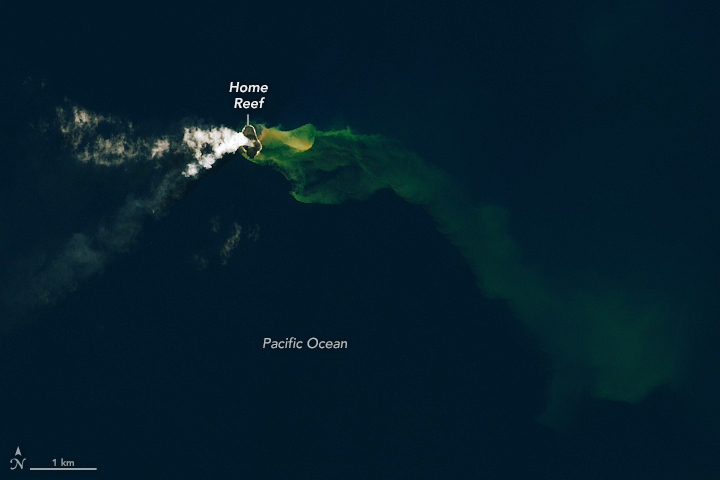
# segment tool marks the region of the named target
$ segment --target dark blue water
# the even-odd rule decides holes
[[[715,407],[719,392],[717,306],[718,177],[717,7],[674,3],[587,6],[509,4],[395,7],[369,4],[281,7],[277,5],[69,6],[25,7],[6,21],[3,66],[0,200],[3,330],[0,345],[2,447],[9,460],[20,445],[26,468],[9,475],[41,475],[27,470],[61,458],[99,469],[77,477],[242,478],[717,478],[720,423]],[[184,118],[234,127],[245,123],[245,113],[233,109],[229,81],[270,86],[264,109],[250,112],[254,122],[294,128],[310,121],[322,129],[344,127],[392,138],[454,176],[475,200],[505,206],[511,212],[509,228],[529,262],[556,279],[630,285],[668,300],[682,333],[683,354],[676,381],[658,386],[636,405],[581,395],[567,425],[547,426],[536,420],[546,406],[554,367],[552,357],[504,299],[485,299],[467,262],[422,209],[383,191],[366,201],[331,206],[298,204],[289,194],[290,186],[279,173],[232,155],[199,178],[157,218],[143,217],[138,235],[87,278],[68,278],[53,304],[41,306],[28,280],[58,258],[71,236],[109,224],[130,193],[142,199],[158,185],[163,173],[148,167],[108,168],[78,163],[54,130],[55,107],[72,104],[134,123],[142,135],[177,134]],[[262,341],[290,337],[348,341],[348,350],[267,350]],[[238,225],[242,234],[229,256],[219,251]]]

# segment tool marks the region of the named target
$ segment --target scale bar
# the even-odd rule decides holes
[[[39,470],[50,471],[59,470],[90,471],[96,471],[97,469],[96,467],[88,468],[63,467],[58,467],[42,468],[34,467],[29,469],[30,470]]]

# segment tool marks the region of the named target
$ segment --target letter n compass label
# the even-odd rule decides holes
[[[25,458],[20,459],[17,457],[22,457],[19,446],[18,446],[16,450],[16,453],[14,457],[10,460],[10,464],[11,464],[10,470],[14,470],[18,468],[18,466],[21,471],[24,467],[24,464]]]

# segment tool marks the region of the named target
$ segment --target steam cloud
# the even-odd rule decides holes
[[[76,105],[69,108],[60,107],[56,108],[58,129],[63,135],[78,161],[107,166],[116,166],[135,161],[144,161],[161,157],[170,150],[170,139],[166,137],[148,139],[137,136],[131,122],[124,122],[114,117],[96,114]]]
[[[8,271],[3,279],[5,287],[0,301],[2,308],[9,313],[0,323],[0,330],[6,329],[23,317],[43,305],[52,305],[77,289],[82,282],[100,272],[115,255],[124,252],[137,238],[147,217],[160,218],[169,206],[182,197],[202,169],[210,168],[223,155],[233,153],[250,141],[241,134],[226,127],[206,129],[195,126],[184,127],[184,134],[150,137],[139,136],[131,123],[111,116],[97,114],[77,106],[57,107],[54,127],[75,161],[109,167],[118,167],[144,163],[151,165],[162,172],[160,181],[145,196],[129,195],[111,219],[81,232],[74,233],[58,251],[18,260]],[[237,234],[233,233],[224,248],[222,257],[226,260],[237,245],[239,234],[239,226]]]
[[[220,158],[226,154],[233,153],[243,146],[251,146],[252,142],[242,134],[226,127],[214,128],[211,130],[202,130],[195,127],[185,129],[183,140],[187,146],[193,150],[196,162],[188,164],[186,170],[182,173],[187,177],[193,177],[197,175],[201,168],[209,169]]]

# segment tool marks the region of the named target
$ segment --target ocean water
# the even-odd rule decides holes
[[[23,7],[6,23],[0,153],[0,344],[2,443],[12,475],[54,466],[98,468],[63,475],[107,477],[373,478],[717,478],[720,431],[717,347],[718,129],[716,6],[637,2],[590,6],[513,3],[429,8],[363,4],[330,7],[258,5],[86,6]],[[262,132],[263,152],[251,163],[228,135],[192,150],[185,132],[240,131],[249,119]],[[268,86],[262,109],[235,109],[230,83]],[[343,349],[308,348],[313,338],[347,343]],[[273,349],[264,341],[292,339],[304,348]],[[213,166],[186,174],[202,155],[212,155]]]

